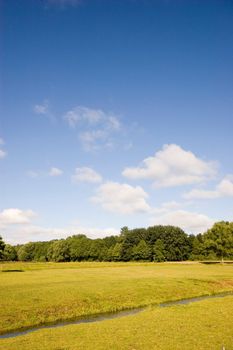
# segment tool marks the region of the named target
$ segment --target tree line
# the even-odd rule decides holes
[[[130,229],[127,227],[123,227],[119,235],[95,239],[90,239],[83,234],[73,235],[65,239],[53,240],[45,242],[30,242],[25,244],[12,246],[4,243],[0,236],[0,260],[11,261],[53,261],[57,262],[76,261],[153,261],[157,262],[170,261],[197,260],[208,260],[233,259],[233,222],[226,222],[222,221],[214,224],[212,228],[203,233],[196,236],[188,234],[178,227],[169,225],[165,226],[159,225],[146,228],[140,228]]]

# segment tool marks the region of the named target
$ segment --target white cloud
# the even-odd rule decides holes
[[[146,201],[148,197],[147,193],[139,186],[134,187],[127,184],[122,184],[115,182],[107,182],[98,187],[96,192],[96,196],[91,198],[92,202],[96,203],[101,205],[103,209],[111,212],[123,214],[131,214],[139,212],[149,212],[150,208]]]
[[[36,104],[33,109],[36,114],[40,114],[45,115],[49,113],[49,105],[48,100],[46,100],[41,104]]]
[[[166,213],[166,211],[161,215],[152,218],[151,223],[154,225],[171,225],[180,227],[180,228],[189,233],[195,234],[204,232],[212,226],[216,220],[208,217],[208,216],[199,213],[186,211],[184,210],[176,210],[172,211],[168,210]]]
[[[65,238],[71,235],[80,234],[84,234],[91,238],[106,237],[106,236],[119,234],[119,229],[111,228],[104,228],[88,227],[75,223],[66,227],[61,228],[57,227],[43,227],[36,225],[32,225],[32,219],[37,216],[35,212],[31,210],[23,210],[16,208],[9,208],[1,211],[0,214],[0,229],[5,229],[2,233],[4,241],[11,244],[16,244],[25,243],[31,241],[38,241],[42,240],[45,241],[55,239]]]
[[[87,131],[79,133],[79,138],[83,147],[86,151],[98,150],[101,147],[106,147],[109,141],[107,141],[108,137],[108,133],[106,131],[102,130],[94,130],[92,131]]]
[[[112,228],[114,227],[102,228],[89,227],[83,226],[73,226],[73,228],[71,230],[72,234],[84,234],[91,238],[95,239],[96,238],[103,238],[107,236],[116,235],[118,235],[120,231],[120,229]]]
[[[122,126],[119,120],[119,118],[111,113],[108,113],[100,109],[93,109],[86,107],[78,106],[67,112],[64,116],[64,119],[72,129],[78,128],[78,136],[83,148],[87,151],[97,150],[104,147],[106,148],[112,147],[113,143],[114,143],[112,138],[114,134],[119,132],[121,130]]]
[[[73,109],[69,111],[65,114],[64,119],[68,122],[69,126],[74,128],[78,125],[83,124],[87,124],[90,126],[101,125],[107,130],[119,130],[120,128],[120,122],[118,118],[111,113],[107,113],[100,109],[92,109],[87,107],[79,106],[78,106]]]
[[[94,125],[98,124],[104,120],[105,120],[107,116],[105,114],[102,110],[98,110],[92,109],[85,107],[79,106],[69,111],[65,114],[64,119],[68,122],[69,126],[75,128],[78,124],[82,123],[86,123],[90,125]]]
[[[48,228],[27,224],[29,225],[21,225],[17,227],[7,229],[4,236],[5,240],[6,241],[11,244],[21,244],[33,241],[46,241],[54,239],[59,239],[64,238],[69,235],[69,231],[65,229],[59,228]]]
[[[63,173],[64,172],[60,169],[55,167],[52,167],[49,172],[49,176],[54,177],[61,176]]]
[[[6,157],[7,153],[4,151],[0,149],[0,159],[2,159]]]
[[[40,115],[42,115],[46,117],[52,122],[56,121],[55,120],[55,118],[53,114],[50,109],[49,101],[48,100],[44,100],[41,104],[36,104],[33,108],[34,113]]]
[[[219,197],[219,193],[218,195],[217,191],[210,191],[199,189],[194,189],[189,192],[184,194],[183,197],[186,199],[212,199],[217,198]]]
[[[51,177],[57,177],[62,175],[64,171],[56,167],[52,167],[47,171],[40,171],[42,170],[37,171],[31,170],[27,171],[27,176],[31,177],[32,178],[42,178],[50,176]]]
[[[7,153],[7,152],[1,149],[0,150],[0,159],[2,159],[6,157]],[[5,143],[3,139],[4,138],[0,138],[0,145],[2,145],[2,147]]]
[[[189,192],[184,194],[183,197],[187,199],[212,199],[224,197],[233,197],[233,177],[231,176],[227,176],[218,184],[214,190],[210,190],[194,189]]]
[[[233,196],[233,176],[227,176],[220,182],[216,189],[217,192],[223,196]]]
[[[31,219],[37,215],[31,210],[23,210],[16,208],[8,208],[10,209],[5,209],[1,212],[0,213],[0,227],[3,227],[11,225],[20,224],[26,224],[30,223]]]
[[[154,156],[144,159],[141,165],[137,167],[129,167],[123,170],[123,174],[125,177],[133,179],[148,179],[152,180],[155,187],[168,187],[193,184],[202,182],[214,177],[216,173],[216,168],[217,166],[215,162],[206,162],[196,157],[192,152],[184,150],[180,146],[173,144],[168,145],[164,145],[161,151],[156,152]]]
[[[72,180],[75,182],[85,182],[94,183],[98,183],[102,181],[102,179],[101,175],[91,168],[87,167],[80,167],[75,169],[75,174],[72,176]]]
[[[79,234],[84,234],[88,236],[86,237],[93,238],[102,238],[107,236],[119,234],[119,229],[111,228],[100,228],[88,227],[80,225],[74,225],[63,228],[53,227],[44,227],[27,224],[12,228],[8,228],[3,237],[5,242],[12,244],[19,244],[26,243],[32,241],[48,241],[48,240],[65,238],[69,236]]]
[[[181,207],[181,203],[179,203],[175,201],[170,201],[168,202],[162,203],[161,207],[157,208],[153,208],[151,212],[156,213],[154,214],[159,214],[169,212],[167,211],[177,209]]]

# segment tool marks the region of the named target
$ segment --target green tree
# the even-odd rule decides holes
[[[154,245],[153,248],[153,257],[154,261],[160,262],[165,261],[165,249],[163,241],[161,239],[157,239],[157,240]]]
[[[67,241],[62,239],[63,240],[54,241],[52,245],[50,247],[48,251],[48,256],[50,260],[57,262],[61,262],[70,261],[70,252],[69,245]]]
[[[127,226],[125,226],[121,228],[120,233],[120,237],[122,237],[124,239],[127,235],[129,232],[129,230]]]
[[[106,247],[110,248],[111,247],[115,245],[118,241],[118,237],[114,236],[108,236],[102,239]]]
[[[195,236],[192,242],[192,248],[190,256],[191,261],[192,260],[200,260],[204,259],[204,251],[203,238],[202,234],[197,234],[199,235]]]
[[[73,261],[79,261],[88,260],[90,256],[90,249],[92,240],[88,238],[84,235],[82,234],[78,234],[80,235],[74,235],[70,237],[68,237],[66,241],[68,242],[69,246],[70,255],[70,259]]]
[[[112,256],[111,255],[111,260],[116,261],[122,260],[121,259],[122,244],[120,243],[116,243],[114,247],[113,247],[111,252]]]
[[[140,241],[137,245],[133,247],[132,254],[134,260],[150,260],[151,258],[151,251],[150,247],[146,244],[145,240],[140,240]]]
[[[227,259],[225,258],[232,259],[233,257],[233,223],[226,222],[222,221],[223,222],[218,222],[214,224],[212,228],[202,235],[202,242],[203,240],[202,248],[204,257],[208,259]]]
[[[4,257],[4,252],[5,244],[1,236],[0,237],[0,259],[1,261]]]
[[[35,243],[31,242],[28,243],[23,245],[19,248],[18,253],[18,259],[21,261],[30,261],[34,260],[34,255]]]
[[[191,251],[191,247],[189,237],[181,228],[169,225],[167,226],[162,226],[161,233],[159,237],[158,238],[162,240],[164,244],[165,252],[165,259],[168,261],[178,261],[187,260],[189,257]]]
[[[120,231],[123,231],[120,236],[120,240],[122,243],[121,256],[121,260],[126,261],[132,260],[133,258],[133,247],[138,244],[141,240],[145,240],[146,236],[146,229],[144,228],[138,228],[131,230],[130,230],[126,227],[125,227]]]
[[[100,261],[108,259],[107,258],[107,253],[108,249],[105,244],[103,240],[101,239],[94,239],[96,240],[92,240],[90,248],[90,259],[92,260],[96,260]]]
[[[7,261],[16,261],[17,259],[17,253],[16,249],[12,246],[8,244],[6,244],[4,251],[4,260]]]

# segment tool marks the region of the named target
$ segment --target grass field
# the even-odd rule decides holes
[[[161,302],[233,290],[233,265],[208,265],[184,263],[165,263],[161,264],[145,263],[63,263],[57,264],[47,263],[10,263],[1,265],[0,280],[1,285],[0,294],[1,305],[0,312],[0,329],[1,333],[54,321],[74,318],[78,316],[123,309],[146,305],[155,305]],[[176,306],[164,309],[154,307],[139,314],[93,324],[67,326],[62,328],[39,331],[13,339],[0,340],[0,349],[57,349],[156,349],[220,349],[223,344],[227,350],[233,349],[233,296],[217,300],[208,300],[184,306]],[[12,272],[8,270],[22,270],[22,272]]]

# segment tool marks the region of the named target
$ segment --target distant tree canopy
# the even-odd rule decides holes
[[[146,228],[141,228],[129,229],[127,226],[122,228],[119,236],[113,236],[95,239],[91,239],[82,234],[71,236],[65,239],[55,240],[44,242],[31,242],[21,245],[13,246],[4,243],[0,236],[0,260],[13,261],[13,260],[28,261],[54,261],[58,262],[73,261],[152,261],[160,262],[165,261],[199,260],[228,259],[233,259],[233,222],[218,222],[213,225],[213,227],[206,232],[195,236],[186,234],[183,230],[178,227],[169,225],[165,226],[159,225]]]
[[[233,222],[226,222],[222,222],[214,223],[213,227],[203,234],[199,234],[193,238],[192,251],[191,258],[194,259],[233,259]]]
[[[15,247],[12,246],[8,244],[6,244],[4,250],[4,260],[7,261],[14,261],[18,259],[17,252],[15,248]]]
[[[3,260],[4,258],[4,254],[5,244],[1,236],[0,237],[0,260]]]

